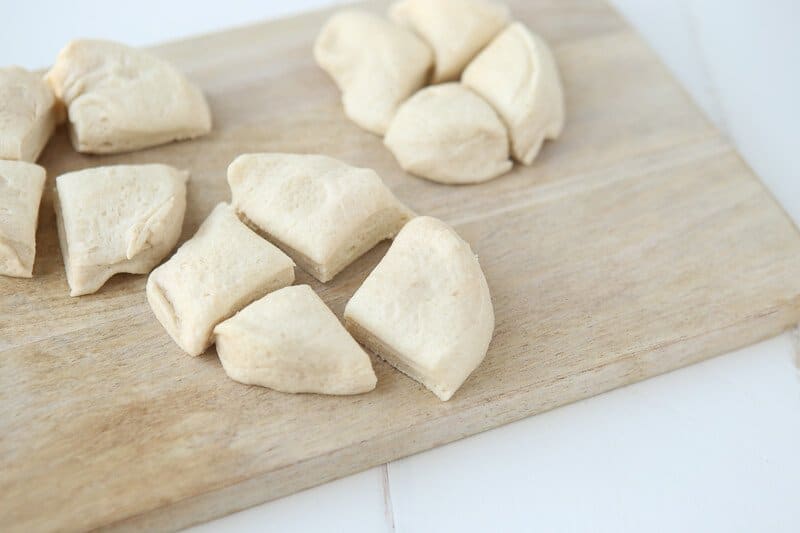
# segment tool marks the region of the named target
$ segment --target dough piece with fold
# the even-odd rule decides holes
[[[409,222],[397,236],[385,256],[347,303],[344,315],[346,327],[357,340],[396,368],[424,385],[445,402],[449,399],[484,358],[494,330],[494,315],[489,290],[481,268],[469,245],[451,228],[440,220],[429,217],[418,217]]]
[[[0,275],[28,278],[32,277],[35,254],[35,243],[39,206],[46,178],[45,169],[35,164],[19,161],[10,161],[0,160]]]
[[[267,293],[291,284],[294,280],[294,262],[277,248],[257,235],[241,222],[229,204],[219,203],[191,239],[183,244],[171,258],[152,272],[147,281],[146,292],[148,301],[156,317],[172,338],[184,351],[193,356],[201,355],[213,342],[212,333],[215,326],[249,304]]]
[[[58,233],[71,296],[79,296],[96,292],[109,278],[118,273],[144,274],[150,272],[174,247],[180,235],[186,206],[186,183],[190,174],[167,165],[156,164],[97,167],[65,174],[56,179],[56,194],[54,205],[56,210]]]
[[[465,66],[483,48],[508,24],[509,14],[508,8],[502,4],[485,0],[402,0],[393,4],[390,9],[390,17],[399,24],[410,27],[428,43],[434,51],[435,67],[431,83],[439,83],[458,79]]]
[[[241,155],[232,162],[228,169],[228,180],[232,193],[232,204],[247,222],[291,256],[300,267],[322,282],[327,282],[348,265],[383,240],[393,237],[412,216],[410,210],[401,204],[373,170],[354,167],[327,156],[271,153]]]
[[[245,384],[261,386],[288,393],[313,393],[337,395],[359,394],[373,390],[377,380],[368,355],[350,335],[333,313],[307,284],[283,288],[271,293],[251,304],[231,318],[217,325],[214,331],[217,352],[228,377]]]
[[[58,124],[63,121],[64,113],[62,105],[56,98],[52,90],[42,76],[19,67],[0,68],[0,159],[35,162]]]
[[[514,23],[491,42],[467,67],[462,77],[462,82],[487,100],[494,108],[509,128],[512,155],[520,162],[530,166],[537,155],[545,139],[556,139],[563,129],[565,112],[562,86],[555,60],[546,42],[520,23]]]
[[[384,134],[398,106],[419,88],[426,84],[433,62],[433,55],[429,47],[412,32],[369,12],[356,10],[344,10],[336,14],[326,23],[315,42],[314,55],[319,66],[331,76],[342,92],[342,98],[345,114],[354,122],[364,129],[380,135]]]
[[[116,153],[136,150],[173,141],[194,138],[208,133],[211,129],[211,114],[204,96],[198,87],[189,82],[182,73],[169,63],[151,54],[116,42],[99,40],[74,40],[62,49],[47,77],[57,96],[64,101],[68,109],[70,137],[75,150],[87,153]]]
[[[510,161],[508,133],[505,126],[490,105],[472,91],[459,83],[448,83],[428,87],[419,91],[402,105],[395,116],[386,135],[384,142],[404,170],[431,180],[448,184],[459,184],[483,182],[508,172],[514,164]]]

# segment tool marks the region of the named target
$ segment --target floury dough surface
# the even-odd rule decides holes
[[[350,335],[332,312],[308,285],[298,285],[277,290],[252,303],[234,316],[216,326],[214,330],[217,352],[227,374],[233,379],[242,383],[262,386],[289,393],[313,393],[339,395],[360,394],[374,389],[377,380],[368,355]]]
[[[419,91],[402,105],[395,116],[386,135],[384,142],[404,170],[427,179],[448,184],[459,184],[483,182],[508,172],[513,165],[509,155],[509,142],[506,128],[490,105],[472,91],[459,83],[447,83],[427,87]]]
[[[523,164],[530,165],[536,157],[545,139],[555,139],[560,135],[564,125],[564,104],[563,91],[557,66],[551,51],[545,41],[521,23],[513,23],[499,35],[468,65],[462,77],[462,82],[490,103],[509,128],[512,156]]]
[[[71,141],[76,151],[88,153],[113,153],[131,151],[178,140],[195,138],[211,131],[211,114],[205,98],[200,89],[191,83],[175,67],[152,54],[111,41],[95,40],[77,40],[69,43],[59,54],[47,78],[56,94],[67,106]]]
[[[435,65],[431,83],[439,83],[456,80],[470,60],[508,24],[509,10],[505,5],[485,0],[402,0],[393,4],[390,9],[390,16],[396,22],[413,30],[434,50]]]
[[[192,238],[183,244],[171,258],[152,272],[147,282],[146,292],[148,301],[156,317],[176,343],[191,356],[201,355],[212,343],[212,332],[214,327],[253,301],[274,290],[290,285],[294,280],[294,262],[277,248],[257,235],[241,222],[230,205],[223,203],[217,205]]]
[[[19,161],[10,161],[0,160],[0,275],[31,278],[35,255],[35,240],[40,202],[46,178],[45,169],[35,164]]]
[[[255,228],[291,256],[299,266],[321,281],[327,281],[382,240],[393,237],[411,217],[412,213],[395,197],[373,170],[354,167],[327,156],[271,153],[240,155],[228,167],[228,180],[232,193],[232,205]]]
[[[323,27],[314,45],[314,56],[319,66],[331,76],[341,91],[345,114],[354,122],[366,130],[380,135],[384,134],[398,106],[413,93],[426,84],[433,64],[433,55],[429,47],[412,32],[370,12],[358,10],[343,10],[332,16]]]
[[[0,159],[35,162],[58,124],[63,121],[64,111],[47,82],[40,75],[18,67],[0,68]]]
[[[347,303],[344,315],[346,326],[356,339],[404,373],[423,384],[444,401],[449,399],[484,358],[494,330],[494,315],[489,290],[481,268],[469,245],[451,228],[440,220],[430,217],[418,217],[409,222],[397,236],[385,256]]]
[[[148,273],[173,249],[180,235],[186,206],[186,184],[189,173],[166,165],[148,164],[144,165],[121,165],[97,167],[65,174],[57,178],[55,204],[59,237],[71,296],[79,296],[95,292],[114,274],[123,272],[137,274]]]

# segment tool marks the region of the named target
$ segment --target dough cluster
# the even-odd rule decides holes
[[[341,90],[346,115],[367,130],[385,136],[384,143],[405,171],[444,184],[467,184],[483,182],[504,174],[513,167],[512,159],[527,165],[532,164],[545,139],[556,139],[563,129],[564,119],[563,91],[554,58],[545,41],[519,22],[509,23],[509,11],[504,5],[488,0],[400,0],[391,6],[389,14],[393,23],[368,12],[349,10],[334,15],[321,31],[315,46],[315,56],[319,65],[332,76]],[[414,35],[430,50],[433,58],[432,71],[424,80],[420,76],[424,66],[430,67]],[[399,61],[401,48],[408,56]],[[366,122],[366,116],[381,118]],[[440,84],[424,87],[427,83]]]

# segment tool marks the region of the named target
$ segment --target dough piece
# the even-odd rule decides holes
[[[45,169],[35,164],[18,161],[0,161],[0,275],[31,278],[35,255],[35,240],[39,207],[46,177]]]
[[[559,73],[553,56],[547,44],[538,36],[519,23],[514,23],[507,28],[468,65],[462,77],[462,82],[487,100],[509,127],[512,156],[526,165],[532,164],[540,149],[544,139],[556,139],[561,133],[564,123],[564,99]]]
[[[63,121],[64,111],[51,89],[41,76],[18,67],[0,68],[0,159],[18,160],[35,162],[58,124]]]
[[[186,206],[186,184],[188,173],[166,165],[148,164],[97,167],[65,174],[57,178],[55,203],[58,232],[71,296],[79,296],[96,292],[107,280],[117,273],[145,274],[151,271],[174,247],[180,235]]]
[[[403,0],[393,4],[390,9],[390,17],[399,24],[410,27],[433,48],[435,59],[435,68],[431,83],[439,83],[458,79],[465,66],[484,47],[508,24],[509,12],[505,5],[484,0]]]
[[[356,339],[399,370],[423,384],[444,401],[449,399],[484,358],[494,329],[494,315],[488,287],[482,271],[468,244],[459,237],[454,230],[440,220],[429,217],[418,217],[409,222],[396,237],[388,252],[347,304],[344,315],[346,327]]]
[[[340,395],[358,394],[374,390],[377,380],[368,355],[349,334],[332,312],[308,285],[285,287],[267,295],[248,306],[231,318],[217,325],[214,331],[218,355],[228,376],[244,384],[257,385],[288,393],[314,393]]]
[[[232,193],[232,204],[247,222],[290,255],[299,266],[322,282],[327,282],[348,265],[382,240],[393,237],[413,214],[400,203],[373,170],[353,167],[335,159],[320,155],[275,154],[247,154],[239,156],[228,168],[228,180]]]
[[[56,94],[68,105],[69,131],[73,146],[78,152],[93,153],[114,153],[136,150],[173,141],[198,137],[211,131],[211,115],[203,93],[170,64],[148,53],[115,42],[98,40],[77,40],[69,43],[59,54],[47,77]]]
[[[509,142],[506,128],[491,106],[469,89],[458,83],[429,86],[419,91],[402,105],[392,122],[384,140],[385,144],[394,155],[403,169],[419,176],[438,182],[451,184],[477,183],[496,177],[509,171],[513,165],[509,155]]]
[[[294,265],[291,259],[274,246],[257,235],[241,222],[229,204],[219,203],[191,239],[182,245],[172,258],[154,270],[148,279],[146,291],[148,301],[156,317],[179,346],[192,356],[201,355],[212,343],[212,331],[215,326],[264,294],[291,284],[294,280]]]
[[[345,10],[336,14],[326,23],[316,41],[314,48],[314,55],[318,65],[330,75],[342,91],[342,98],[345,114],[354,122],[364,129],[380,135],[384,134],[398,106],[407,98],[426,83],[433,61],[433,54],[427,45],[409,30],[397,26],[369,12],[354,10]]]

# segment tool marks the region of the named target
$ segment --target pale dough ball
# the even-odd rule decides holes
[[[509,142],[506,128],[490,105],[478,95],[458,82],[427,87],[419,91],[401,106],[391,124],[384,141],[403,169],[419,176],[435,181],[448,184],[476,183],[491,179],[509,171],[513,165],[509,155]]]
[[[35,255],[35,240],[40,202],[46,178],[45,169],[35,164],[19,161],[8,161],[0,160],[0,275],[31,278]]]
[[[211,130],[211,113],[202,92],[170,64],[151,54],[115,42],[96,40],[77,40],[69,43],[59,54],[47,77],[56,94],[67,105],[71,140],[76,151],[90,153],[112,153],[136,150],[177,140],[193,138],[206,134]]]

